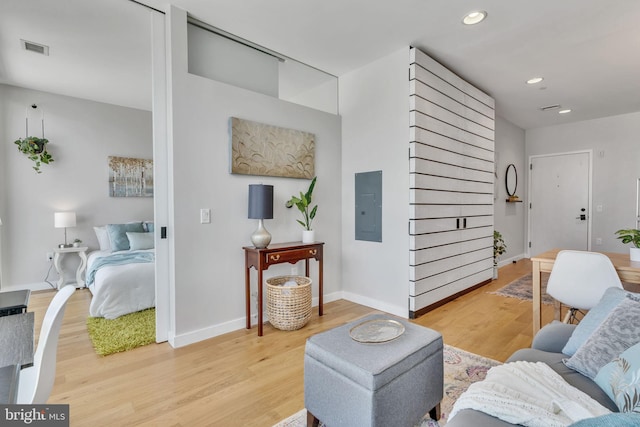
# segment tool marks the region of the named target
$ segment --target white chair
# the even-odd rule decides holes
[[[60,290],[51,301],[42,323],[37,348],[35,352],[33,366],[21,370],[19,375],[17,404],[46,404],[54,384],[55,377],[57,346],[60,329],[67,301],[76,289],[73,285],[67,285]]]
[[[562,322],[569,323],[576,319],[575,315],[578,310],[590,310],[598,303],[606,290],[611,287],[622,288],[622,284],[616,271],[609,258],[602,253],[568,250],[563,250],[558,253],[547,284],[547,293],[562,304],[570,308]]]

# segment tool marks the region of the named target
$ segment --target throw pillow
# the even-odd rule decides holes
[[[610,314],[571,358],[564,360],[565,365],[592,379],[596,376],[601,368],[630,347],[640,342],[640,302],[627,297],[614,308]]]
[[[148,221],[144,222],[143,225],[146,231],[152,233],[154,232],[154,222]]]
[[[632,294],[620,288],[612,287],[607,289],[599,303],[587,313],[577,326],[571,336],[562,350],[563,353],[569,356],[573,356],[580,346],[584,344],[589,337],[598,327],[616,306],[624,299],[627,294],[635,295],[640,297],[638,294]]]
[[[103,251],[111,251],[111,246],[109,237],[106,226],[101,226],[99,227],[93,227],[98,241],[100,250]]]
[[[621,412],[640,412],[640,342],[626,350],[612,361],[600,369],[594,380],[600,387],[616,404]]]
[[[144,232],[142,222],[131,222],[133,223],[121,224],[108,224],[107,229],[111,246],[111,250],[114,251],[129,250],[130,248],[129,241],[125,232]]]
[[[147,232],[126,232],[126,235],[129,241],[130,250],[135,250],[154,249],[154,234]]]

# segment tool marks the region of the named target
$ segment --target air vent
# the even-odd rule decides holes
[[[560,105],[558,104],[554,104],[556,105],[552,105],[541,107],[540,106],[540,110],[544,111],[548,111],[558,109],[560,108]]]
[[[47,56],[49,56],[49,46],[28,41],[24,40],[21,39],[21,42],[23,49],[40,54]]]

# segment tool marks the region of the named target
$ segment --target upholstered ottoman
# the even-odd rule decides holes
[[[373,315],[313,336],[306,343],[304,365],[304,396],[308,425],[318,425],[318,419],[329,427],[352,427],[369,426],[392,427],[413,426],[428,412],[436,419],[440,416],[439,405],[443,395],[443,344],[441,334],[432,330],[389,315]],[[392,319],[404,325],[405,332],[393,340],[376,343],[365,343],[354,340],[350,335],[350,330],[363,322],[376,319]]]

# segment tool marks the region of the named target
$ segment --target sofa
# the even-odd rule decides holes
[[[517,350],[505,363],[517,361],[543,362],[562,377],[566,382],[582,391],[613,413],[579,421],[571,425],[578,427],[599,426],[640,426],[640,380],[632,376],[640,377],[640,294],[631,293],[620,289],[610,288],[605,293],[600,303],[588,313],[579,325],[564,324],[556,321],[543,327],[534,338],[531,348]],[[474,409],[460,409],[446,423],[446,427],[505,427],[514,425]],[[630,397],[621,398],[618,387],[622,383],[612,383],[624,378],[622,386],[631,388]],[[626,370],[619,366],[620,359],[624,361]],[[612,371],[619,368],[619,372]]]

